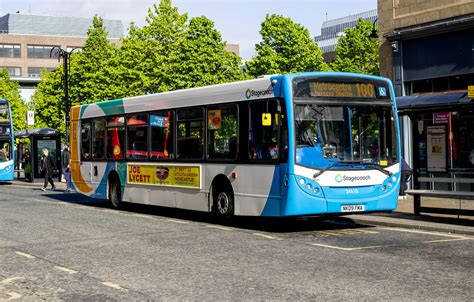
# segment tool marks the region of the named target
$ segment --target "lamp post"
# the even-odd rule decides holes
[[[69,60],[71,53],[76,49],[74,48],[70,51],[65,50],[58,46],[54,46],[50,52],[50,57],[53,57],[53,52],[57,57],[59,62],[61,57],[63,58],[64,80],[64,95],[63,99],[64,103],[65,118],[66,142],[69,143],[69,116],[70,104],[68,94],[68,78]]]

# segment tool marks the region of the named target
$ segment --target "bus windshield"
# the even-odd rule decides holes
[[[332,105],[317,103],[295,104],[296,163],[297,164],[317,169],[321,169],[340,164],[390,166],[398,161],[397,137],[393,108],[390,104],[384,105],[359,104],[337,105]]]

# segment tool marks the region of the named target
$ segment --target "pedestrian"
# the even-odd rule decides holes
[[[42,189],[41,190],[45,192],[49,181],[52,187],[52,191],[56,189],[54,182],[52,178],[54,170],[56,170],[56,165],[54,161],[49,154],[49,152],[47,148],[43,148],[42,151],[41,168],[42,173],[44,173],[44,185]]]
[[[70,161],[70,157],[69,144],[65,143],[63,151],[61,155],[61,162],[62,172],[65,178],[66,182],[66,188],[65,192],[70,192],[72,188],[71,182]]]
[[[31,174],[32,170],[31,161],[31,156],[30,152],[28,148],[26,148],[25,151],[22,156],[22,163],[24,171],[25,177],[25,181],[31,182],[32,180]]]

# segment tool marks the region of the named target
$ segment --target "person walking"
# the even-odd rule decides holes
[[[65,192],[71,192],[72,187],[71,182],[70,161],[70,156],[69,145],[66,143],[64,147],[63,151],[61,155],[61,162],[62,172],[65,178],[66,182],[66,188]]]
[[[49,156],[49,152],[47,148],[43,148],[42,150],[43,156],[42,154],[41,165],[41,170],[44,174],[44,185],[42,189],[41,190],[45,192],[49,181],[52,187],[52,191],[56,189],[54,182],[52,178],[53,174],[53,172],[56,168],[56,165],[53,159]]]
[[[22,163],[24,171],[25,177],[25,181],[31,182],[32,180],[31,174],[32,170],[31,161],[31,156],[30,152],[28,148],[26,148],[25,151],[22,156]]]

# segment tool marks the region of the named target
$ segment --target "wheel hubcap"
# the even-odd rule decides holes
[[[217,203],[218,210],[221,214],[225,214],[228,212],[229,206],[229,199],[226,193],[222,192],[218,194]]]

